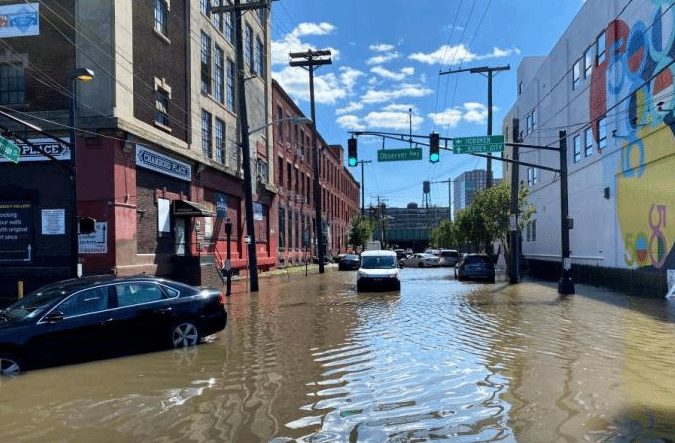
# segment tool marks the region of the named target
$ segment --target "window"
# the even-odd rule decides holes
[[[529,134],[532,130],[532,118],[530,114],[529,113],[526,117],[526,133]]]
[[[531,241],[531,222],[529,222],[526,227],[526,241],[529,242]]]
[[[244,50],[245,56],[245,64],[249,65],[253,71],[253,65],[252,67],[253,61],[253,31],[250,25],[247,24],[245,30],[245,46]]]
[[[605,46],[605,31],[604,31],[597,37],[596,42],[596,65],[598,65],[602,63],[605,59],[605,53],[606,55]]]
[[[518,85],[518,95],[522,94],[522,82],[519,82]]]
[[[214,70],[214,99],[220,103],[224,103],[224,53],[222,49],[217,46],[215,47]]]
[[[581,73],[581,60],[577,60],[574,64],[573,69],[573,89],[575,89],[579,86]]]
[[[235,67],[234,62],[228,59],[227,64],[227,108],[232,111],[234,111],[235,105]]]
[[[209,0],[200,0],[200,10],[203,14],[207,15],[208,13]]]
[[[220,119],[216,118],[215,121],[215,147],[216,161],[221,164],[225,164],[225,140],[226,126],[224,121]]]
[[[585,130],[585,156],[587,157],[593,154],[593,137],[592,128],[590,127]]]
[[[168,34],[167,28],[168,14],[168,5],[166,0],[155,0],[155,30],[165,36],[169,35]]]
[[[25,102],[24,69],[23,66],[5,64],[0,66],[0,103],[5,104],[19,104]]]
[[[532,126],[532,130],[536,129],[536,110],[533,110],[531,114]]]
[[[223,24],[223,19],[222,14],[218,13],[214,13],[216,14],[213,14],[214,26],[222,33],[224,29]],[[222,0],[212,0],[213,6],[215,7],[222,6]]]
[[[573,156],[573,160],[575,163],[580,161],[581,157],[581,143],[580,136],[576,134],[573,139],[574,152]]]
[[[168,112],[169,106],[169,93],[162,89],[156,89],[156,114],[155,121],[157,124],[168,128],[170,124]]]
[[[212,158],[212,153],[212,116],[209,112],[202,110],[202,145],[203,153],[206,158]]]
[[[203,32],[201,34],[201,91],[206,94],[211,94],[211,38]]]
[[[279,206],[279,231],[278,244],[279,248],[285,248],[285,211],[283,206]]]
[[[118,307],[123,307],[130,306],[157,301],[161,300],[165,298],[164,294],[160,288],[156,285],[151,283],[124,283],[115,286],[115,292],[117,297]]]
[[[537,184],[538,182],[538,168],[533,168],[533,184]]]
[[[66,299],[53,310],[63,313],[64,317],[70,317],[102,311],[108,309],[108,286],[100,287],[88,289],[73,295]]]
[[[282,105],[277,105],[277,134],[279,143],[284,143],[284,135],[283,114],[283,110],[281,106]]]
[[[598,122],[598,150],[602,149],[606,147],[607,140],[607,136],[606,117],[602,117]]]
[[[234,16],[232,11],[225,14],[225,30],[226,40],[233,44],[235,43],[234,34]],[[229,0],[227,2],[228,5],[231,5],[233,3]]]
[[[288,248],[293,248],[293,212],[292,212],[289,207],[288,216],[288,242],[287,244]]]
[[[264,61],[265,61],[264,47],[262,42],[259,38],[256,41],[256,65],[255,72],[260,76],[264,78],[265,69],[265,65]]]
[[[258,178],[261,182],[266,183],[268,182],[268,163],[263,159],[258,158],[260,159],[257,159],[257,174]]]
[[[591,77],[593,65],[595,57],[594,51],[595,49],[594,45],[586,50],[584,57],[584,69],[585,71],[584,75],[587,79]]]
[[[531,233],[531,241],[536,241],[536,220],[534,220],[530,223],[532,224]]]

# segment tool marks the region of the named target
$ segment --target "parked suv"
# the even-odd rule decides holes
[[[460,256],[459,252],[456,250],[442,249],[439,254],[440,262],[440,266],[448,266],[453,267],[459,262]]]

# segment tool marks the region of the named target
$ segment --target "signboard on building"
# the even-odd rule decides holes
[[[393,149],[377,150],[377,156],[378,162],[393,161],[422,160],[422,148],[408,148],[406,149]]]
[[[19,154],[21,162],[38,161],[50,161],[52,160],[43,154],[40,149],[56,158],[58,160],[70,160],[70,151],[67,142],[62,143],[50,138],[36,138],[27,140],[32,144],[30,145],[18,140],[11,141],[19,150]],[[8,162],[13,160],[0,155],[0,162]]]
[[[0,154],[5,158],[15,163],[18,163],[20,156],[20,149],[12,143],[0,136]]]
[[[107,222],[95,222],[95,231],[90,234],[79,234],[79,253],[96,254],[104,254],[108,252],[107,245]]]
[[[8,5],[0,6],[0,38],[17,37],[26,36],[39,35],[39,2],[34,3],[21,3],[13,5]]]
[[[65,209],[41,209],[41,217],[42,235],[65,235]]]
[[[191,181],[192,170],[189,164],[152,150],[142,145],[136,144],[136,166],[152,170],[156,172],[189,182]]]
[[[476,153],[500,152],[504,150],[504,135],[487,135],[489,136],[467,137],[456,137],[452,139],[453,147],[453,153],[457,154]]]
[[[32,203],[26,202],[18,202],[0,201],[0,261],[31,261],[31,256],[33,232],[33,207]]]

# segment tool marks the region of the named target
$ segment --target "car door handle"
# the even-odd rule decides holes
[[[110,319],[103,320],[101,323],[101,325],[106,326],[111,324],[114,323],[115,320],[112,318],[108,318]]]
[[[161,308],[156,310],[155,313],[162,314],[166,314],[171,312],[172,310],[172,308],[171,307],[167,307],[165,308]]]

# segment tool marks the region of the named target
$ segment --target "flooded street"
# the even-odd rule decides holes
[[[402,269],[401,293],[355,293],[355,273],[329,270],[324,274],[293,274],[261,279],[259,294],[246,294],[244,286],[237,286],[227,305],[229,316],[227,328],[197,348],[146,354],[27,372],[14,379],[0,379],[2,442],[336,442],[421,442],[430,441],[583,442],[655,442],[675,438],[675,306],[665,300],[629,297],[578,284],[576,296],[559,297],[555,284],[523,283],[518,285],[461,283],[452,279],[452,269]]]

